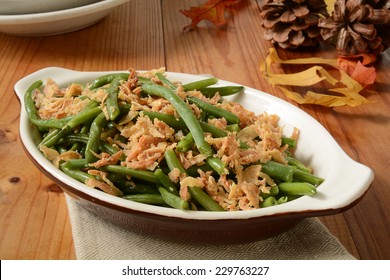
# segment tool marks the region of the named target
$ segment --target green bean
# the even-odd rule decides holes
[[[190,131],[184,138],[179,141],[176,147],[176,149],[180,152],[184,152],[182,153],[189,151],[193,146],[195,142]]]
[[[288,202],[289,200],[288,196],[282,196],[277,199],[277,204],[282,204]]]
[[[68,151],[65,146],[61,145],[58,145],[55,147],[59,154],[62,154]]]
[[[159,183],[159,180],[155,177],[153,172],[145,170],[138,170],[130,168],[124,166],[114,165],[107,165],[101,168],[104,171],[112,172],[130,176],[137,179],[148,182],[153,183]]]
[[[277,205],[278,203],[275,197],[274,196],[270,196],[266,198],[261,202],[261,208],[263,208]]]
[[[228,133],[222,129],[218,128],[215,126],[211,124],[203,122],[199,122],[201,127],[202,127],[203,131],[206,132],[211,133],[212,136],[216,138],[220,138],[225,137],[229,134]]]
[[[97,160],[95,154],[98,153],[98,150],[100,146],[100,141],[101,133],[103,129],[103,127],[107,122],[104,112],[102,112],[93,121],[90,129],[89,138],[86,146],[85,157],[88,163],[91,163]]]
[[[59,141],[59,143],[65,142],[66,143],[82,143],[86,144],[88,141],[89,137],[87,133],[72,133],[65,136],[62,141]]]
[[[98,115],[100,114],[101,110],[102,109],[96,106],[100,105],[97,102],[93,101],[88,104],[86,108],[74,116],[66,125],[68,127],[72,129],[76,127],[81,124],[88,122],[88,121],[93,119]]]
[[[188,189],[192,198],[193,198],[208,211],[225,211],[224,209],[199,187],[191,186],[189,186]]]
[[[171,89],[175,90],[177,87],[162,74],[160,73],[156,73],[156,75],[160,81],[164,84],[168,85]]]
[[[242,86],[225,86],[221,87],[205,87],[198,90],[205,96],[209,98],[213,97],[217,92],[220,96],[227,96],[235,94],[240,92],[245,88]]]
[[[200,121],[204,122],[207,121],[208,117],[208,113],[202,110],[200,113],[199,120]]]
[[[57,136],[61,130],[60,128],[58,128],[50,130],[47,134],[44,134],[44,136],[42,140],[39,145],[39,146],[41,145],[46,146],[45,143],[47,143],[51,141],[55,141],[54,138],[57,137]]]
[[[88,138],[87,132],[88,132],[90,128],[90,124],[85,123],[80,130],[80,132],[76,134],[85,134],[87,137]],[[75,151],[79,151],[83,147],[81,141],[77,142],[75,142],[70,149],[70,150]],[[85,143],[87,143],[86,141]]]
[[[226,174],[225,164],[218,158],[212,157],[208,157],[206,160],[207,162],[219,175]]]
[[[111,83],[114,79],[119,78],[122,80],[127,80],[129,76],[129,73],[112,73],[114,74],[110,74],[104,75],[95,79],[91,85],[89,85],[89,89],[91,89],[92,90],[100,87]]]
[[[130,194],[128,195],[124,195],[122,198],[146,204],[160,205],[164,205],[165,201],[163,199],[160,194]]]
[[[67,161],[63,164],[64,167],[70,169],[81,169],[89,167],[87,161],[83,158],[79,158],[81,159],[71,159]]]
[[[64,117],[66,118],[58,119],[30,119],[33,124],[37,125],[40,129],[45,128],[56,128],[60,129],[73,117]]]
[[[155,176],[166,189],[171,193],[177,196],[179,196],[179,193],[173,182],[170,179],[161,169],[156,169],[154,173]]]
[[[24,95],[24,103],[25,109],[29,118],[32,119],[37,119],[38,117],[38,115],[37,108],[35,108],[35,104],[32,96],[35,90],[39,90],[42,87],[43,83],[41,80],[39,80],[31,84]]]
[[[317,193],[317,191],[315,187],[311,184],[304,182],[285,182],[278,184],[280,191],[288,195],[313,195]]]
[[[199,90],[208,86],[216,84],[218,81],[218,79],[214,77],[210,78],[209,78],[193,82],[182,85],[185,91]]]
[[[320,185],[324,180],[324,179],[307,172],[303,171],[298,169],[299,170],[295,170],[293,176],[294,180],[301,182],[306,182],[316,186]]]
[[[186,124],[184,122],[180,117],[180,119],[176,119],[176,117],[172,115],[157,112],[149,111],[142,111],[141,113],[148,117],[152,120],[156,118],[157,119],[164,122],[165,123],[169,126],[175,129],[186,130],[187,128]]]
[[[282,137],[282,146],[287,145],[291,148],[294,148],[296,145],[296,140],[288,137]]]
[[[30,120],[37,119],[39,119],[38,113],[33,100],[33,93],[37,90],[41,88],[43,84],[42,80],[39,80],[30,85],[30,86],[26,91],[25,95],[24,96],[24,101],[25,109]]]
[[[240,130],[240,126],[237,124],[231,124],[226,126],[226,130],[233,132],[239,132]]]
[[[161,196],[165,203],[174,208],[178,209],[185,210],[189,208],[189,203],[178,196],[173,194],[166,189],[162,187],[158,187],[159,193],[160,191]]]
[[[204,110],[210,114],[214,115],[214,116],[222,118],[222,117],[226,119],[228,123],[233,124],[238,124],[240,123],[240,119],[234,114],[229,111],[219,107],[213,105],[207,102],[192,96],[188,97],[187,96],[187,100],[192,103],[196,104],[200,109]]]
[[[149,83],[153,81],[149,78],[144,77],[140,76],[137,76],[138,81],[142,84],[139,85],[142,85],[144,83]]]
[[[37,109],[36,110],[35,104],[33,100],[33,94],[35,90],[40,88],[43,84],[42,80],[37,80],[39,81],[34,82],[27,90],[24,96],[24,101],[25,109],[27,113],[29,120],[40,128],[56,128],[60,129],[72,118],[70,117],[63,118],[61,119],[40,119],[39,116]]]
[[[312,172],[312,170],[300,161],[293,157],[289,156],[285,157],[289,165],[294,166],[295,166],[300,170],[310,173]]]
[[[261,171],[269,175],[273,178],[286,182],[292,182],[293,180],[293,176],[294,172],[296,169],[296,167],[287,165],[285,165],[272,161],[268,161],[264,163],[261,163],[262,167]]]
[[[124,193],[122,194],[145,194],[149,193],[149,194],[153,193],[157,194],[159,193],[155,185],[142,183],[132,180],[131,181],[127,179],[126,175],[111,172],[107,174],[107,178],[112,182]]]
[[[176,167],[180,172],[182,174],[186,174],[186,172],[176,155],[173,149],[167,149],[164,154],[166,162],[168,166],[171,171],[175,169]]]
[[[270,195],[275,196],[277,196],[279,193],[279,187],[276,185],[272,186],[270,188]]]
[[[60,169],[66,174],[71,177],[83,183],[87,183],[85,182],[90,179],[94,179],[96,178],[92,175],[77,169],[70,169],[69,165],[70,164],[66,162],[60,165]]]
[[[108,95],[106,101],[105,101],[110,120],[115,120],[118,116],[120,114],[120,110],[118,104],[118,98],[119,88],[121,84],[122,79],[119,77],[113,80],[110,84],[109,88],[107,90]]]
[[[179,115],[183,120],[192,134],[197,147],[200,153],[210,156],[212,155],[212,151],[211,147],[205,140],[203,131],[199,123],[191,109],[187,105],[172,89],[169,89],[162,86],[149,83],[151,84],[145,84],[141,87],[145,92],[151,95],[156,95],[164,98],[170,102],[176,110]]]
[[[66,124],[61,130],[57,130],[57,132],[54,136],[50,134],[50,137],[45,137],[40,144],[49,147],[56,145],[61,139],[67,135],[77,126],[90,120],[94,118],[99,114],[101,113],[101,109],[99,107],[95,107],[90,109],[81,111],[81,112],[76,115],[69,121]]]

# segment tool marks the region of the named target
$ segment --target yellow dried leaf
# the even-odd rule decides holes
[[[284,93],[287,97],[296,102],[299,104],[307,104],[320,105],[330,107],[335,107],[348,105],[349,106],[355,106],[355,102],[351,102],[348,98],[340,96],[326,95],[327,94],[316,93],[312,91],[308,91],[304,97],[300,94],[293,91],[291,91],[283,87],[279,87]]]
[[[316,84],[324,80],[334,85],[337,83],[337,80],[332,77],[323,67],[318,66],[314,66],[308,69],[297,73],[287,74],[273,74],[266,70],[261,72],[265,75],[270,83],[274,85],[280,85],[301,86],[311,86]],[[269,68],[270,65],[267,65],[264,67]]]
[[[357,106],[371,102],[359,93],[365,88],[352,78],[345,72],[339,69],[340,79],[334,77],[326,70],[320,66],[313,66],[306,70],[297,73],[287,74],[280,74],[272,73],[271,66],[274,63],[302,65],[303,64],[326,64],[333,67],[338,68],[338,63],[336,59],[308,58],[299,59],[283,60],[279,57],[275,49],[271,49],[265,63],[260,64],[260,71],[271,84],[280,88],[287,97],[300,104],[313,104],[330,107],[345,106]],[[304,96],[283,86],[297,86],[304,87],[314,85],[321,81],[325,81],[329,83],[333,86],[340,85],[341,87],[327,89],[330,94],[318,93],[311,91],[307,91]],[[331,94],[336,93],[340,95]]]

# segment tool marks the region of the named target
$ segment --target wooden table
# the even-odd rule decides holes
[[[169,71],[198,74],[206,73],[264,91],[287,100],[281,92],[271,86],[261,75],[258,65],[265,59],[271,44],[264,40],[259,15],[260,1],[243,1],[240,7],[232,12],[230,21],[225,29],[217,29],[203,21],[195,31],[183,33],[181,29],[191,21],[178,11],[206,2],[198,0],[179,1],[171,0],[131,0],[128,4],[116,9],[105,19],[90,27],[71,33],[47,37],[17,37],[0,34],[0,251],[0,259],[75,259],[75,254],[66,203],[62,191],[36,168],[24,153],[18,136],[20,104],[14,94],[13,86],[20,78],[42,68],[56,66],[88,71],[103,70],[121,70],[129,67],[146,70],[163,66]],[[375,173],[375,179],[369,191],[357,206],[341,214],[320,219],[349,251],[358,259],[390,259],[390,181],[388,175],[390,164],[389,148],[390,144],[390,50],[382,54],[377,64],[377,82],[367,90],[366,96],[375,103],[358,107],[326,108],[315,106],[299,106],[325,126],[350,157],[372,168]],[[292,58],[308,56],[321,56],[326,51],[314,48],[311,52],[280,52],[285,57]]]

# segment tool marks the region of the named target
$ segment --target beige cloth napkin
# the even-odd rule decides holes
[[[88,211],[68,196],[66,196],[77,259],[100,260],[203,260],[240,260],[244,259],[251,260],[327,260],[332,259],[345,260],[354,258],[317,218],[306,219],[285,233],[265,240],[246,244],[215,246],[203,246],[178,243],[161,240],[135,233],[114,225]]]

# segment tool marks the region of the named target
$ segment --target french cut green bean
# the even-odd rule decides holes
[[[124,195],[123,198],[129,200],[146,204],[159,205],[164,205],[165,203],[165,202],[160,194],[127,194],[129,195]]]
[[[281,164],[274,161],[268,161],[264,163],[261,163],[262,169],[260,170],[265,173],[272,177],[285,182],[292,182],[293,180],[294,173],[296,169],[296,167]]]
[[[122,80],[127,80],[129,76],[129,73],[112,73],[114,74],[109,74],[101,76],[96,79],[89,85],[89,89],[93,90],[98,88],[109,84],[115,79],[119,78]]]
[[[184,90],[185,91],[200,90],[203,88],[216,84],[218,81],[218,79],[214,77],[210,77],[212,78],[208,78],[193,82],[185,84],[182,85]]]
[[[82,158],[78,159],[71,159],[63,163],[63,165],[65,168],[72,169],[83,169],[88,167],[88,163],[87,163],[86,159]]]
[[[103,129],[103,127],[107,122],[106,116],[102,111],[94,120],[92,123],[90,130],[89,137],[86,145],[85,158],[88,163],[92,163],[96,160],[96,156],[95,156],[98,152],[100,145],[100,141],[101,133]]]
[[[176,149],[180,152],[186,152],[190,150],[193,146],[195,142],[190,131],[185,137],[178,142]]]
[[[156,75],[160,81],[164,84],[168,85],[171,89],[175,90],[177,87],[169,80],[161,73],[156,73]]]
[[[139,170],[126,167],[117,165],[107,165],[101,168],[104,171],[112,172],[130,176],[137,179],[152,183],[158,183],[160,182],[155,176],[153,172],[145,170]]]
[[[211,133],[212,136],[216,138],[220,138],[225,137],[229,134],[228,133],[222,129],[218,128],[215,126],[211,124],[203,122],[199,122],[200,124],[200,125],[204,131],[205,132]]]
[[[282,137],[282,146],[287,145],[291,148],[294,148],[296,145],[296,140],[288,137]]]
[[[222,87],[204,87],[198,90],[203,94],[203,95],[209,98],[213,97],[217,93],[221,96],[227,96],[236,94],[242,91],[245,88],[242,86],[226,86]]]
[[[165,188],[171,193],[177,196],[179,196],[179,193],[176,187],[172,181],[170,180],[169,176],[165,174],[162,170],[163,169],[157,169],[154,172],[155,177],[157,178],[164,187]]]
[[[177,168],[180,172],[182,174],[186,174],[186,172],[176,155],[174,150],[172,149],[167,149],[164,154],[166,162],[170,170],[172,171]]]
[[[122,79],[119,77],[113,80],[110,84],[109,88],[107,90],[108,95],[106,101],[106,105],[110,120],[115,120],[118,116],[120,113],[120,111],[118,103],[118,98],[119,88],[121,84]]]
[[[297,170],[294,171],[293,178],[294,180],[302,182],[306,182],[316,186],[320,185],[324,180],[324,179],[302,170],[297,169]]]
[[[278,186],[281,192],[288,195],[313,195],[317,193],[317,190],[313,185],[306,182],[283,182],[279,184],[278,185]]]
[[[261,202],[261,208],[273,206],[278,204],[278,203],[277,199],[273,196],[270,196],[266,198]]]
[[[162,187],[158,187],[158,189],[162,198],[165,203],[174,208],[178,209],[185,210],[189,208],[189,205],[187,201],[185,200],[184,200],[178,196],[173,194],[167,190],[168,189]]]
[[[216,202],[206,193],[199,187],[193,186],[189,186],[188,189],[192,197],[201,205],[208,211],[225,211],[222,206],[221,206]]]
[[[225,165],[221,159],[214,157],[208,157],[206,160],[209,165],[220,175],[228,173],[227,172],[227,168],[226,170]]]
[[[148,117],[152,120],[156,118],[157,119],[164,122],[171,127],[175,129],[184,130],[188,129],[184,121],[180,118],[181,119],[176,119],[175,116],[163,113],[151,111],[141,111],[141,115],[142,114]]]
[[[240,119],[234,114],[222,108],[213,105],[207,102],[195,97],[191,96],[192,97],[187,97],[187,100],[192,103],[196,104],[200,109],[204,110],[210,114],[211,114],[217,117],[224,118],[226,119],[228,123],[233,124],[238,124],[240,123]]]
[[[60,165],[60,169],[66,174],[71,177],[83,183],[85,183],[90,179],[95,179],[95,177],[94,176],[90,174],[85,172],[78,169],[71,169],[68,163],[66,162]]]
[[[310,173],[312,172],[312,170],[300,161],[293,157],[289,156],[285,157],[289,165],[295,166],[300,170]]]

